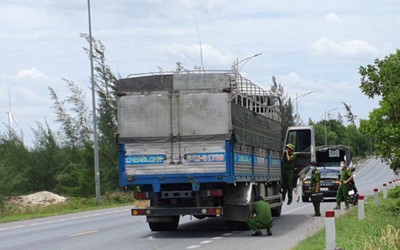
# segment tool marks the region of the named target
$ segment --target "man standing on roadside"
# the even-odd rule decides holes
[[[311,185],[310,187],[311,195],[315,194],[319,194],[320,190],[320,173],[318,169],[317,168],[317,164],[316,162],[312,162],[309,164],[313,167],[311,175]],[[314,208],[315,213],[314,216],[321,216],[320,209],[320,201],[318,200],[312,200]]]
[[[345,162],[342,169],[340,172],[339,176],[340,184],[337,194],[337,205],[334,209],[338,210],[340,209],[341,201],[344,200],[346,206],[345,210],[348,210],[349,208],[348,195],[349,185],[353,178],[351,170],[349,170]]]
[[[250,229],[254,230],[256,232],[251,236],[261,236],[262,234],[261,229],[267,229],[267,235],[270,236],[272,235],[271,228],[273,224],[272,219],[271,209],[269,203],[263,200],[262,196],[257,196],[254,201],[254,202],[251,207],[250,218],[246,221]]]
[[[288,144],[285,146],[285,150],[283,156],[283,164],[282,185],[282,199],[284,202],[285,198],[287,192],[288,196],[288,200],[287,204],[290,205],[292,201],[293,191],[293,182],[294,164],[296,157],[294,153],[295,147],[293,144]]]

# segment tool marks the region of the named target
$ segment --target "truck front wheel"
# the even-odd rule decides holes
[[[149,226],[152,231],[176,231],[179,223],[179,216],[172,216],[170,217],[163,217],[163,219],[167,219],[167,221],[161,222],[148,222]]]

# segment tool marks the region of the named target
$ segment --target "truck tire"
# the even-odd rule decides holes
[[[201,220],[206,218],[206,216],[204,215],[193,215],[195,218]]]
[[[151,230],[154,231],[176,231],[179,223],[179,216],[172,216],[172,221],[170,222],[163,222],[159,223],[155,222],[150,222],[148,223]]]
[[[280,217],[281,213],[281,211],[282,207],[280,206],[278,207],[276,207],[271,209],[271,215],[274,217]]]

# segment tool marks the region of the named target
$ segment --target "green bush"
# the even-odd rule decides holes
[[[5,201],[4,196],[0,194],[0,217],[5,205]]]
[[[398,186],[393,189],[389,190],[388,195],[389,198],[393,198],[396,199],[400,198],[400,186]]]
[[[134,201],[133,194],[133,192],[131,191],[118,191],[120,190],[112,192],[107,192],[103,197],[103,203],[108,204],[119,204],[130,203]]]

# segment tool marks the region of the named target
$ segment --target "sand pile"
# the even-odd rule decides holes
[[[40,192],[39,192],[28,195],[14,197],[9,200],[9,202],[15,205],[23,206],[23,207],[35,205],[48,205],[53,204],[62,203],[66,201],[66,198],[50,192],[46,191],[42,191]]]

